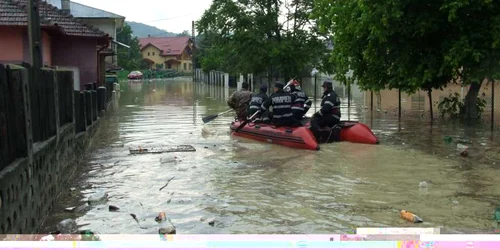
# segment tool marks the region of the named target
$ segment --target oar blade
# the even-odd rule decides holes
[[[203,118],[202,119],[204,123],[207,123],[217,118],[219,115],[211,115]]]

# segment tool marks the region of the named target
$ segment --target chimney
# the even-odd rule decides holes
[[[70,0],[61,0],[61,10],[67,14],[70,14]]]

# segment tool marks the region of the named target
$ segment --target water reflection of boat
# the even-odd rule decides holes
[[[129,90],[133,92],[141,92],[143,87],[143,81],[141,80],[129,80],[128,83]]]
[[[339,125],[332,129],[326,128],[320,131],[320,138],[316,138],[309,129],[309,120],[306,119],[302,121],[303,126],[295,128],[285,127],[276,127],[272,125],[262,124],[257,124],[249,123],[236,133],[235,129],[241,125],[241,121],[236,121],[232,122],[230,127],[234,136],[239,136],[259,141],[268,142],[294,148],[314,150],[319,150],[318,140],[321,143],[328,143],[342,141],[367,144],[378,144],[379,142],[377,138],[373,133],[370,128],[364,124],[356,122],[346,121],[342,121]]]

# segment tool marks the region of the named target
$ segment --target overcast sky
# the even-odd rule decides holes
[[[139,22],[166,30],[170,32],[180,33],[185,30],[191,31],[192,27],[192,21],[198,20],[204,12],[204,10],[209,8],[212,0],[72,0],[72,1],[107,11],[126,17],[126,21],[132,21]]]

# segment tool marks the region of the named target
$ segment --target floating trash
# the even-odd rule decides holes
[[[424,221],[418,216],[411,212],[405,210],[401,210],[400,213],[401,218],[402,218],[410,222],[416,223],[420,223]]]

